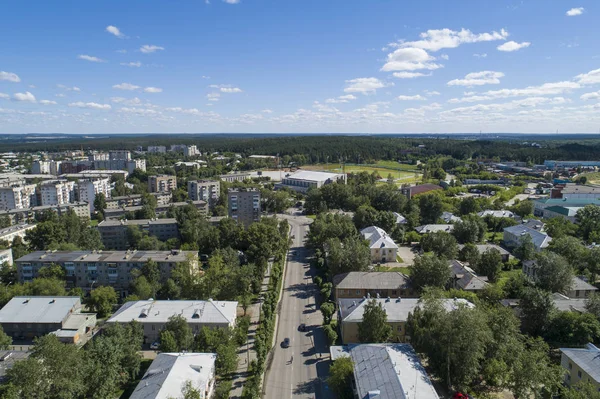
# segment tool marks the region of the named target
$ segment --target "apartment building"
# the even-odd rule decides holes
[[[567,386],[574,386],[579,383],[590,383],[600,391],[600,349],[591,343],[589,343],[583,348],[561,348],[561,365],[565,372],[565,377],[564,381]]]
[[[36,186],[37,185],[32,184],[28,185],[23,185],[8,187],[4,187],[0,188],[0,210],[27,209],[37,205]]]
[[[349,272],[333,276],[334,294],[335,300],[346,298],[360,298],[369,296],[376,297],[411,297],[418,296],[412,289],[408,275],[397,272]]]
[[[29,282],[36,278],[40,268],[53,264],[61,265],[66,271],[67,286],[72,287],[79,287],[89,292],[93,285],[98,286],[102,285],[111,286],[124,297],[128,295],[128,289],[134,278],[131,272],[134,269],[139,269],[150,260],[157,261],[162,280],[167,280],[178,263],[189,261],[190,266],[195,273],[198,267],[198,253],[194,251],[182,251],[178,250],[166,251],[36,251],[15,260],[19,282]]]
[[[111,194],[110,185],[110,178],[102,178],[100,179],[79,180],[77,187],[78,199],[81,202],[86,202],[90,204],[90,210],[94,213],[94,202],[96,195],[100,194],[104,194],[105,198],[109,198]]]
[[[108,161],[110,158],[108,153],[102,152],[94,152],[88,155],[88,160],[91,161]]]
[[[188,182],[188,195],[191,200],[195,201],[200,200],[207,201],[210,206],[214,206],[220,195],[220,182],[211,180],[192,180]]]
[[[193,201],[189,202],[184,202],[168,203],[163,205],[159,205],[155,208],[155,212],[157,216],[163,215],[167,213],[171,207],[175,208],[182,207],[190,205],[196,207],[201,215],[206,216],[208,215],[208,203],[204,201]],[[104,215],[105,219],[118,219],[123,217],[129,212],[135,212],[143,208],[141,206],[131,206],[127,207],[113,209],[109,209],[105,210]]]
[[[164,146],[148,146],[147,148],[147,152],[150,153],[166,153],[166,147]]]
[[[32,162],[32,174],[45,174],[56,175],[60,174],[61,168],[61,161],[56,161],[52,160],[48,161],[38,161],[40,160]]]
[[[0,266],[1,266],[5,263],[12,267],[13,263],[13,260],[12,251],[9,247],[9,249],[0,250]]]
[[[137,226],[141,231],[149,233],[148,235],[156,237],[163,242],[169,239],[179,237],[179,233],[177,219],[167,218],[165,219],[150,219],[128,220],[105,220],[98,224],[97,228],[100,233],[104,247],[111,250],[125,250],[130,248],[127,231],[129,226]]]
[[[0,241],[5,241],[10,244],[16,237],[20,237],[24,240],[27,231],[32,230],[36,226],[33,224],[28,224],[26,223],[24,224],[15,225],[1,229],[0,230]]]
[[[229,189],[228,194],[228,216],[247,227],[252,223],[260,221],[261,215],[261,200],[260,191],[255,188],[240,188],[238,189]]]
[[[131,152],[127,150],[114,150],[109,152],[109,159],[112,160],[122,160],[127,161],[131,159]]]
[[[369,241],[369,246],[371,253],[371,261],[374,263],[396,262],[398,247],[388,234],[381,228],[374,226],[370,226],[359,231],[365,240]]]
[[[130,194],[132,195],[113,197],[106,200],[106,209],[116,209],[120,208],[133,206],[137,206],[141,205],[142,199],[142,194]],[[150,195],[154,196],[157,201],[157,205],[166,205],[170,203],[172,199],[172,193],[168,192],[169,193],[151,193]]]
[[[200,155],[200,152],[198,150],[196,145],[191,145],[189,146],[185,146],[183,150],[183,153],[185,157],[191,157],[195,156]]]
[[[231,173],[227,174],[221,175],[219,177],[220,180],[228,182],[243,181],[249,179],[251,179],[251,174],[249,173]]]
[[[177,181],[176,176],[166,175],[160,175],[156,176],[149,176],[148,181],[149,192],[153,193],[160,192],[168,192],[176,190],[177,186]]]
[[[77,216],[88,218],[90,217],[90,211],[89,204],[77,202],[68,204],[39,206],[25,209],[15,209],[4,211],[0,211],[0,216],[8,216],[12,224],[23,223],[34,220],[37,215],[49,210],[56,212],[59,215],[67,213],[69,210],[73,210]]]
[[[144,159],[133,159],[128,161],[127,160],[126,166],[127,164],[127,170],[129,174],[133,173],[135,169],[139,169],[143,171],[146,171],[146,160]]]
[[[45,182],[40,185],[40,193],[41,205],[62,205],[75,201],[75,182],[64,180],[58,180],[54,181]]]

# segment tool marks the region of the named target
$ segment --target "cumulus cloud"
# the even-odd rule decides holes
[[[409,48],[418,48],[429,51],[435,52],[447,48],[456,48],[462,44],[471,43],[504,40],[510,35],[504,28],[500,32],[494,31],[487,33],[476,34],[467,29],[463,29],[456,31],[447,29],[428,30],[420,34],[421,40],[413,41],[403,41],[399,43],[393,43],[389,46]]]
[[[444,60],[449,60],[449,55],[445,54],[443,54],[439,56],[441,57],[440,58]]]
[[[35,103],[36,102],[36,98],[35,97],[32,93],[27,91],[28,92],[22,93],[16,93],[12,96],[14,101]]]
[[[410,79],[414,78],[427,76],[431,76],[431,73],[425,74],[426,73],[416,72],[395,72],[394,71],[393,76],[400,79]]]
[[[375,93],[377,89],[383,88],[388,85],[378,79],[373,77],[367,78],[358,78],[349,80],[345,80],[347,85],[343,92],[350,93],[360,93],[365,95]]]
[[[274,112],[270,109],[264,109],[260,111],[262,112],[260,113],[271,114]]]
[[[425,101],[426,99],[426,98],[420,95],[414,95],[410,96],[406,95],[401,95],[395,98],[398,100],[403,101]]]
[[[56,101],[48,100],[40,100],[40,104],[45,105],[56,105],[57,103]]]
[[[583,100],[593,100],[600,99],[600,91],[598,91],[596,92],[586,93],[580,96],[582,97],[579,97]]]
[[[563,81],[559,82],[545,83],[538,86],[531,86],[521,89],[504,89],[489,91],[480,94],[476,94],[460,98],[455,98],[448,101],[450,103],[474,102],[491,100],[494,99],[516,97],[529,97],[553,95],[562,94],[581,87],[580,83],[569,81]]]
[[[349,95],[343,95],[336,98],[331,98],[326,100],[325,102],[330,104],[339,103],[347,103],[352,100],[356,100],[358,98],[357,97],[351,94],[347,94]]]
[[[575,80],[579,83],[583,85],[596,84],[600,83],[600,69],[596,69],[591,71],[587,73],[576,75]]]
[[[17,74],[9,72],[1,71],[0,72],[0,81],[7,81],[17,83],[21,81],[20,77]]]
[[[423,48],[400,48],[387,55],[387,61],[380,70],[388,72],[391,71],[412,71],[424,69],[429,70],[433,70],[444,67],[440,64],[433,62],[436,58],[427,53]]]
[[[162,88],[152,87],[146,87],[144,90],[144,92],[149,93],[159,93],[163,91],[163,89]]]
[[[4,93],[0,93],[0,99],[9,99],[10,97],[9,95]]]
[[[487,57],[487,53],[476,53],[472,55],[475,57],[478,58],[485,58]]]
[[[452,86],[477,86],[489,84],[500,84],[500,78],[505,76],[503,72],[487,71],[481,71],[467,74],[464,79],[455,79],[448,82],[447,85]]]
[[[441,95],[441,93],[437,91],[434,91],[424,90],[425,94],[427,94],[429,96],[434,96]]]
[[[78,59],[99,63],[106,62],[106,61],[97,57],[88,55],[78,55]]]
[[[142,65],[142,63],[138,61],[137,62],[121,63],[119,64],[123,66],[134,67],[141,67]]]
[[[236,87],[221,87],[220,90],[223,93],[241,93],[242,91],[240,88]]]
[[[131,91],[136,90],[141,88],[140,86],[134,85],[130,83],[122,83],[120,84],[112,85],[113,89],[126,90]]]
[[[71,91],[80,92],[81,90],[80,88],[76,86],[70,87],[66,86],[62,84],[57,84],[57,87],[66,91]]]
[[[153,53],[160,50],[164,50],[165,48],[160,46],[152,45],[143,45],[140,49],[141,52],[146,54]]]
[[[212,101],[214,102],[219,101],[220,95],[221,94],[217,92],[213,92],[206,95],[208,101]]]
[[[566,12],[566,16],[577,16],[581,15],[584,11],[584,9],[583,7],[579,7],[577,8],[573,8],[569,10]]]
[[[102,104],[91,102],[87,102],[87,103],[79,101],[80,102],[69,103],[68,106],[70,107],[85,108],[90,109],[105,110],[109,110],[112,108],[111,105],[107,104]]]
[[[507,52],[511,52],[520,50],[520,49],[529,47],[531,43],[530,42],[526,42],[518,43],[514,41],[509,41],[497,47],[499,51]]]
[[[142,100],[137,97],[131,98],[133,99],[129,99],[122,97],[111,97],[111,101],[114,103],[128,105],[132,106],[133,105],[137,105],[142,104]]]
[[[109,33],[110,33],[119,38],[124,38],[125,36],[117,27],[110,25],[106,27],[106,31]]]

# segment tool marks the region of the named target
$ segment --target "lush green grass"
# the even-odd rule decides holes
[[[376,166],[391,169],[410,171],[418,171],[416,165],[404,164],[399,163],[395,161],[387,161],[381,160],[376,162]]]
[[[389,174],[391,174],[398,184],[407,183],[413,183],[421,179],[421,173],[417,172],[414,166],[402,164],[392,161],[380,161],[375,165],[345,165],[345,173],[357,173],[364,172],[371,173],[376,172],[383,179],[387,179]],[[342,171],[340,164],[333,164],[325,165],[321,164],[319,165],[311,165],[304,168],[310,170],[325,170],[338,173]]]
[[[408,275],[412,274],[411,273],[411,268],[409,267],[399,267],[383,266],[379,266],[374,268],[374,270],[378,272],[399,272]]]
[[[584,176],[587,178],[587,183],[594,184],[600,184],[600,172],[592,172],[588,173],[585,173],[580,175],[579,177]]]
[[[91,219],[90,222],[90,227],[96,227],[98,224],[99,223],[98,220],[94,219]]]
[[[306,217],[314,220],[316,219],[316,215],[306,215]]]
[[[507,280],[508,281],[511,277],[515,277],[523,273],[521,269],[513,269],[515,270],[505,271],[501,271],[499,275],[499,277],[496,283],[498,286],[503,287]]]

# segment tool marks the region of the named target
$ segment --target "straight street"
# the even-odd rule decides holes
[[[300,215],[277,215],[289,221],[291,227],[292,243],[288,256],[288,260],[276,333],[276,342],[271,355],[273,360],[267,370],[263,386],[264,398],[271,399],[306,398],[323,399],[331,397],[324,382],[329,368],[329,355],[325,336],[321,328],[322,316],[316,305],[317,287],[312,281],[313,272],[309,263],[309,250],[304,247],[309,224],[312,220]],[[290,338],[290,347],[282,348],[281,343],[286,338]],[[306,325],[305,331],[300,330],[301,323]]]

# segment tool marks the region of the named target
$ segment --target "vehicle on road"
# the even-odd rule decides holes
[[[290,345],[290,338],[286,338],[282,341],[281,346],[283,348],[288,348]]]
[[[154,350],[158,350],[160,345],[159,342],[153,342],[150,346],[151,349]]]
[[[299,330],[299,331],[303,331],[302,332],[306,331],[306,326],[303,322],[301,325],[300,323]]]

